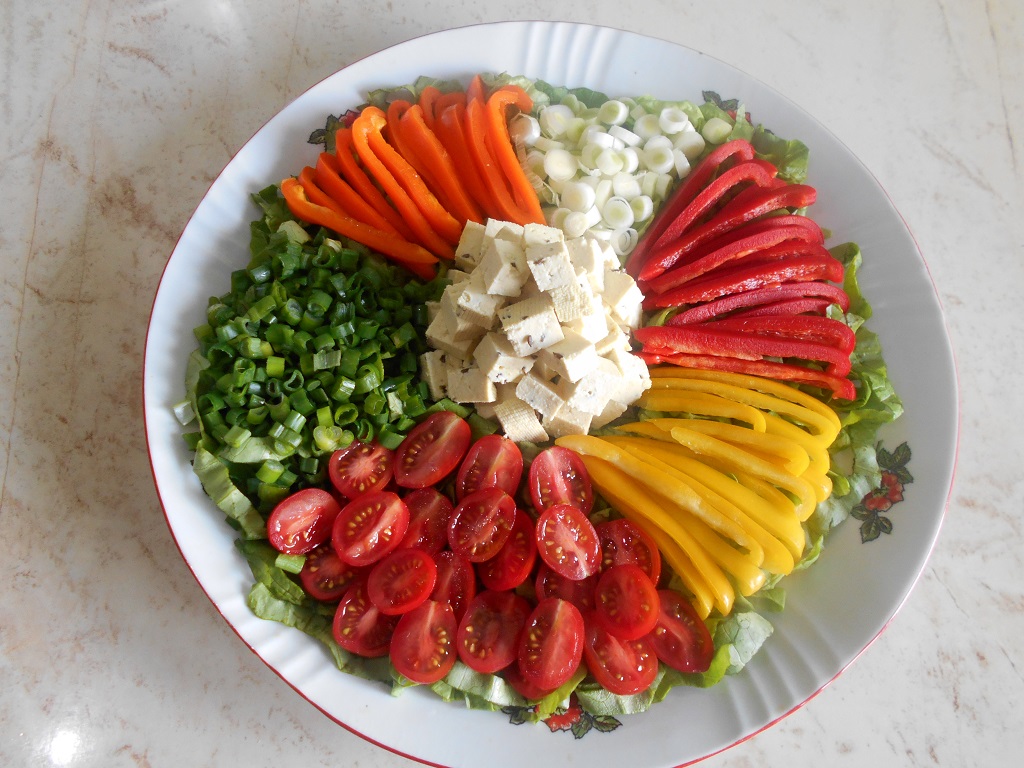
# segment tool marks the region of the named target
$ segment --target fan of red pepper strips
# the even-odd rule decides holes
[[[649,364],[668,363],[686,367],[752,374],[822,388],[847,401],[856,398],[855,386],[849,377],[855,334],[845,323],[825,316],[832,303],[847,311],[850,299],[840,286],[845,268],[824,246],[824,235],[813,219],[790,212],[814,204],[817,193],[812,186],[785,182],[771,163],[756,157],[754,147],[745,140],[733,140],[716,148],[691,172],[628,259],[625,269],[635,277],[645,297],[644,309],[679,308],[664,324],[639,328],[633,334],[643,347],[638,354]],[[800,362],[824,363],[824,370]]]

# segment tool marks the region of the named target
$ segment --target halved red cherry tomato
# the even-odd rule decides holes
[[[466,612],[459,625],[457,637],[457,648],[460,659],[473,670],[482,673],[494,673],[510,665],[517,657],[520,634],[531,612],[531,606],[524,598],[510,591],[485,590],[477,595],[469,604]]]
[[[606,631],[621,639],[630,640],[644,636],[654,629],[660,613],[660,600],[656,587],[640,567],[633,564],[614,565],[600,575],[595,591],[595,602],[594,617]]]
[[[531,613],[521,634],[518,655],[518,667],[525,681],[542,690],[554,690],[567,681],[578,668],[581,660],[584,636],[584,624],[582,615],[578,609],[567,601],[556,598],[547,598],[540,601]]]
[[[509,684],[522,696],[528,700],[534,701],[543,698],[553,692],[554,689],[542,689],[531,682],[527,681],[520,670],[518,662],[510,665],[502,671],[502,675]]]
[[[448,531],[448,542],[452,550],[473,562],[482,562],[495,556],[509,538],[516,514],[516,505],[513,497],[498,488],[486,488],[469,495],[457,504],[450,519]]]
[[[457,619],[461,620],[469,603],[476,594],[476,576],[472,563],[464,557],[446,548],[435,557],[438,573],[434,589],[430,597],[434,600],[450,604]]]
[[[332,495],[326,491],[316,488],[307,488],[291,494],[276,505],[268,518],[267,529],[269,542],[277,551],[287,554],[306,554],[330,538],[333,524],[341,508]]]
[[[527,580],[537,559],[537,550],[534,533],[534,523],[527,513],[517,511],[509,537],[494,557],[477,564],[477,573],[484,586],[491,590],[509,590],[514,589]]]
[[[434,487],[425,487],[405,494],[402,498],[410,513],[409,526],[399,548],[418,548],[434,556],[447,545],[448,524],[454,508],[451,501]]]
[[[384,489],[393,477],[394,463],[394,452],[376,442],[365,443],[356,441],[332,454],[328,462],[328,472],[331,483],[345,498],[352,500],[365,493]]]
[[[437,567],[432,557],[424,551],[416,549],[400,549],[393,552],[375,564],[370,571],[367,581],[367,592],[372,602],[385,614],[396,615],[408,612],[427,599],[433,590],[437,577]]]
[[[538,600],[550,597],[559,597],[570,602],[584,613],[594,608],[594,594],[599,574],[594,574],[581,580],[568,579],[549,568],[541,562],[535,580],[535,593]]]
[[[586,515],[570,504],[557,504],[548,508],[540,514],[536,524],[536,537],[539,556],[548,567],[569,579],[580,580],[598,572],[601,562],[601,549],[596,530]]]
[[[653,649],[662,662],[682,672],[703,672],[709,668],[715,651],[709,630],[688,600],[673,590],[660,590],[658,593],[661,605],[660,614],[654,629],[649,636]]]
[[[363,569],[357,568],[345,563],[339,558],[331,545],[324,543],[307,554],[303,567],[299,574],[300,582],[307,593],[315,599],[324,602],[334,602],[340,599],[355,580],[364,576]]]
[[[424,684],[434,683],[444,677],[451,669],[457,659],[456,642],[458,624],[449,604],[428,599],[417,607],[400,617],[391,640],[390,658],[396,670],[410,680]]]
[[[396,483],[404,488],[420,488],[437,484],[459,465],[471,441],[471,429],[468,423],[451,411],[439,411],[431,415],[411,430],[396,450],[394,471]]]
[[[585,514],[589,514],[593,507],[594,497],[590,477],[582,460],[576,452],[561,446],[553,446],[541,452],[531,463],[528,476],[528,481],[532,503],[539,513],[556,504],[570,504],[578,508]]]
[[[381,612],[370,600],[367,593],[365,580],[361,579],[351,585],[339,603],[332,625],[332,633],[335,640],[345,650],[366,657],[380,657],[388,654],[391,638],[398,621],[397,617],[389,616]]]
[[[595,526],[601,546],[602,553],[601,570],[606,570],[614,565],[631,563],[639,566],[646,573],[653,583],[657,585],[661,572],[661,556],[657,547],[647,534],[634,523],[623,518],[603,522]]]
[[[588,671],[602,687],[615,694],[630,695],[642,692],[651,686],[658,672],[658,658],[648,637],[626,640],[618,638],[608,632],[596,621],[585,619],[586,631],[583,655]]]
[[[378,561],[397,548],[406,533],[409,522],[409,511],[403,501],[394,493],[387,491],[378,491],[363,495],[347,504],[335,518],[331,539],[333,547],[342,561],[357,566],[368,565]]]
[[[484,488],[497,487],[514,497],[522,476],[524,462],[521,451],[516,443],[503,435],[494,434],[484,436],[472,444],[461,464],[456,481],[456,498],[460,500],[469,494]]]

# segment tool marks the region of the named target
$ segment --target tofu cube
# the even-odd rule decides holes
[[[635,328],[639,326],[641,318],[643,295],[632,277],[626,272],[619,270],[606,270],[605,275],[605,288],[602,295],[602,299],[610,311],[614,319],[631,328]]]
[[[543,417],[548,418],[556,414],[565,402],[558,390],[551,382],[542,379],[530,372],[526,374],[521,378],[516,386],[515,394],[532,408],[540,413]]]
[[[455,264],[468,272],[473,270],[479,262],[482,255],[482,248],[485,231],[485,225],[472,221],[467,221],[455,251]]]
[[[525,255],[528,267],[538,288],[543,291],[550,291],[568,284],[576,279],[576,273],[574,269],[564,242],[546,242],[548,243],[527,244]]]
[[[428,341],[433,347],[459,359],[469,359],[477,343],[477,338],[455,339],[456,329],[449,327],[445,315],[442,311],[428,326],[425,335]]]
[[[521,242],[524,232],[524,226],[513,222],[494,219],[488,219],[484,227],[484,239],[491,239],[499,237],[516,242]]]
[[[618,325],[612,323],[608,333],[604,338],[595,343],[596,353],[602,357],[607,357],[615,350],[630,351],[630,345],[629,338],[626,334]]]
[[[599,356],[593,343],[575,331],[569,328],[563,328],[564,339],[538,353],[538,359],[543,361],[547,368],[571,382],[577,382],[598,366]]]
[[[419,358],[421,376],[428,386],[431,398],[435,400],[439,400],[447,396],[447,389],[448,369],[446,363],[446,352],[435,350],[421,354]]]
[[[610,331],[606,310],[605,310],[599,299],[595,303],[599,306],[594,310],[564,324],[564,328],[571,329],[589,341],[596,343],[606,338]]]
[[[515,397],[515,384],[496,384],[496,396],[494,402],[483,402],[474,404],[474,410],[483,418],[493,421],[497,421],[496,412],[496,406],[507,399]]]
[[[621,374],[618,384],[611,396],[613,400],[628,406],[637,400],[651,385],[650,375],[646,363],[640,358],[629,351],[616,348],[609,353],[607,359],[614,364]]]
[[[535,223],[529,223],[523,226],[523,233],[522,237],[524,246],[528,248],[530,245],[534,245],[556,243],[564,243],[565,239],[563,231],[556,227]]]
[[[496,390],[494,382],[490,381],[481,369],[474,365],[455,371],[449,371],[448,380],[448,397],[457,402],[464,403],[487,403],[494,402],[496,398]]]
[[[503,333],[489,332],[480,341],[474,351],[473,360],[490,380],[498,384],[515,382],[524,374],[532,368],[535,362],[533,358],[522,357],[515,354],[511,344]]]
[[[519,295],[522,287],[530,275],[521,243],[508,240],[500,236],[485,241],[481,260],[474,274],[479,273],[482,277],[483,286],[488,294],[510,297],[515,297]]]
[[[574,269],[578,273],[585,274],[593,290],[598,293],[603,293],[605,265],[604,254],[599,241],[586,237],[571,238],[567,243],[569,256]]]
[[[550,300],[545,295],[520,301],[505,307],[498,314],[500,323],[516,355],[527,356],[562,340],[564,335]]]
[[[578,276],[574,280],[560,287],[553,289],[547,293],[551,298],[556,316],[560,322],[567,323],[594,311],[594,294],[585,276]]]
[[[570,435],[586,434],[589,430],[593,419],[593,415],[567,407],[563,407],[554,416],[542,419],[542,425],[551,437],[555,438]]]
[[[602,413],[613,393],[617,391],[622,377],[621,372],[614,363],[604,358],[598,358],[598,365],[589,373],[568,388],[568,395],[565,399],[565,406],[573,410],[596,416]]]
[[[455,301],[459,314],[466,320],[489,330],[494,326],[498,311],[505,305],[507,298],[503,296],[488,294],[485,288],[482,274],[476,271],[471,274],[469,279],[459,284],[459,289]]]
[[[605,426],[621,416],[626,410],[628,406],[615,400],[609,400],[601,414],[593,417],[590,426],[593,429],[599,428]]]
[[[543,443],[549,439],[549,435],[542,426],[535,410],[523,401],[515,397],[500,400],[494,407],[496,417],[501,425],[506,437],[515,442],[526,442]]]

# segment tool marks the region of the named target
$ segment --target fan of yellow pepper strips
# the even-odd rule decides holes
[[[768,574],[790,573],[805,549],[805,535],[801,524],[831,492],[829,447],[840,431],[840,420],[828,405],[783,383],[750,375],[663,366],[651,368],[652,386],[636,405],[666,415],[618,426],[616,434],[562,437],[555,442],[580,453],[595,486],[608,502],[650,535],[693,596],[694,605],[704,618],[715,608],[724,616],[731,611],[737,593],[751,596],[764,585]]]

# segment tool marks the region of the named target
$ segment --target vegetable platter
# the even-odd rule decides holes
[[[864,650],[892,618],[913,587],[939,534],[958,439],[955,371],[938,303],[921,254],[892,204],[864,166],[817,122],[771,89],[722,62],[677,45],[607,28],[565,23],[512,22],[455,29],[412,40],[350,65],[307,91],[262,127],[222,171],[197,209],[169,259],[153,305],[145,357],[144,398],[151,463],[168,525],[186,562],[207,595],[246,645],[289,685],[330,718],[370,741],[421,762],[440,765],[514,764],[558,758],[595,765],[669,766],[696,762],[767,727],[817,694]],[[770,624],[751,659],[744,658],[745,627],[736,624],[727,662],[743,668],[703,688],[698,681],[668,686],[655,705],[634,698],[585,694],[584,686],[551,712],[499,695],[476,689],[445,702],[423,685],[383,685],[362,667],[357,675],[341,674],[325,645],[310,635],[253,614],[253,551],[235,545],[236,536],[204,492],[174,412],[181,402],[184,366],[195,346],[194,330],[210,318],[208,296],[248,263],[253,196],[280,182],[293,214],[311,222],[328,207],[296,196],[302,167],[314,168],[321,151],[307,140],[324,119],[367,102],[367,94],[431,77],[469,84],[478,73],[513,73],[527,79],[619,96],[695,102],[720,94],[777,136],[802,141],[811,157],[805,182],[814,189],[813,218],[828,235],[827,245],[856,242],[864,256],[857,273],[858,289],[874,310],[868,324],[885,351],[884,386],[905,404],[898,419],[882,428],[871,451],[877,485],[860,489],[849,518],[830,531],[812,568],[784,567],[785,609],[769,614]],[[815,347],[759,341],[754,347],[740,331],[754,327],[781,334],[789,321],[716,317],[702,308],[696,324],[681,316],[633,332],[656,383],[641,400],[650,411],[681,410],[672,374],[658,374],[653,365],[704,358],[710,343],[733,350],[741,368],[780,371],[779,357],[814,353],[831,377],[808,382],[844,394],[842,360]],[[630,474],[622,452],[655,434],[703,445],[709,436],[680,428],[678,421],[654,418],[634,428],[635,434],[607,438],[567,434],[557,442],[581,454],[613,506],[642,511],[643,472]],[[644,310],[670,306],[674,292],[691,290],[694,266],[663,248],[630,269],[647,292]],[[418,394],[379,391],[372,366],[360,367],[355,357],[345,386],[364,396],[361,407],[378,413],[386,403],[413,411]],[[434,256],[375,231],[375,246],[425,275]],[[467,534],[461,502],[448,533],[450,546],[469,555],[486,545]],[[696,578],[693,598],[702,615],[732,608],[731,593],[704,594]],[[385,424],[379,436],[402,456],[413,419]],[[383,587],[371,574],[367,587],[373,604],[416,613]],[[346,365],[327,338],[303,366]],[[397,347],[413,342],[419,335],[411,311],[389,337]],[[499,416],[509,410],[460,379],[461,400],[489,401]],[[386,113],[356,126],[356,140],[372,144]],[[270,538],[288,563],[287,531],[270,518]],[[270,486],[291,470],[265,461],[259,481]],[[334,547],[358,563],[360,550],[335,528]],[[273,433],[275,439],[295,436],[307,419],[295,415]],[[224,426],[217,434],[241,452],[249,435]],[[500,517],[509,498],[484,505],[493,510],[492,526],[510,528],[512,517]],[[555,525],[550,518],[573,516],[573,505],[553,505],[536,525]],[[323,420],[318,438],[328,442],[339,434],[336,412]],[[604,215],[611,224],[649,213],[642,206]],[[553,179],[566,168],[564,160],[551,151],[543,166]],[[405,462],[395,463],[400,486],[416,487]],[[668,547],[662,556],[682,574],[687,566]],[[633,311],[618,293],[611,300],[623,318]],[[411,293],[394,304],[424,304],[428,296]],[[758,591],[764,575],[753,572],[745,595]],[[421,675],[415,666],[401,665],[400,681]],[[565,683],[542,670],[531,682]],[[824,297],[787,294],[785,301],[813,302]],[[320,223],[339,231],[350,225],[332,217]],[[314,292],[301,298],[311,306],[329,299]],[[600,624],[627,635],[612,615]],[[304,504],[335,504],[328,494]],[[587,192],[560,187],[564,199]],[[725,258],[734,258],[741,245],[730,244]],[[829,335],[831,349],[849,342]],[[830,334],[822,326],[799,333]],[[761,248],[768,233],[753,233]],[[546,563],[557,555],[540,547]],[[245,377],[244,364],[229,375]],[[798,502],[802,486],[789,488]],[[430,223],[444,227],[440,212]]]

